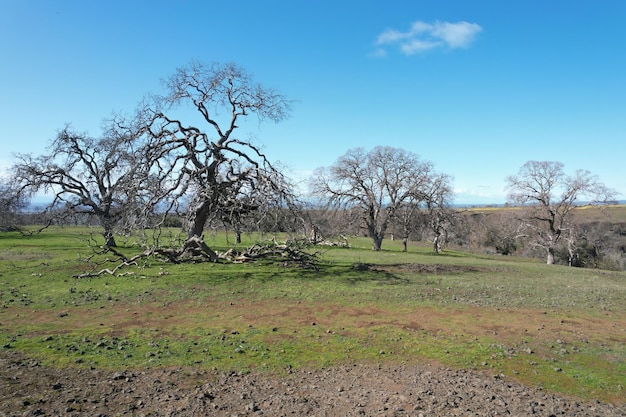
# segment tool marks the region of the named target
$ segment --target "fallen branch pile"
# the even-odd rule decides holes
[[[239,251],[232,249],[220,255],[220,259],[225,259],[237,263],[241,263],[260,260],[272,262],[279,262],[286,266],[295,266],[307,269],[317,269],[317,254],[304,251],[300,244],[295,241],[290,241],[280,244],[275,241],[272,241],[261,244],[256,244],[243,251]]]
[[[271,263],[279,263],[286,266],[317,270],[318,253],[310,253],[304,250],[305,245],[297,241],[291,240],[281,244],[274,240],[257,244],[243,250],[230,249],[223,253],[211,252],[216,256],[208,256],[204,250],[190,251],[188,246],[178,250],[171,248],[150,248],[138,254],[128,257],[112,247],[105,247],[101,254],[110,253],[116,256],[115,260],[108,258],[101,262],[97,263],[92,271],[74,275],[74,278],[96,277],[104,274],[122,276],[126,273],[119,273],[120,269],[129,266],[138,266],[139,259],[157,256],[170,263],[220,261],[239,263],[258,261],[265,261]],[[115,267],[97,269],[100,265],[118,262]]]

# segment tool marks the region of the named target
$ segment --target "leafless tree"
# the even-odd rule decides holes
[[[203,235],[206,225],[217,220],[229,223],[238,231],[244,220],[263,212],[270,207],[288,207],[293,198],[289,181],[268,159],[261,149],[250,141],[237,136],[238,123],[251,115],[260,120],[280,121],[286,118],[290,109],[290,102],[281,94],[256,84],[244,70],[233,64],[214,64],[210,65],[194,62],[180,69],[164,83],[168,93],[154,99],[151,106],[144,107],[141,118],[148,121],[147,126],[151,142],[145,152],[151,161],[151,172],[163,193],[162,201],[167,201],[167,212],[175,211],[186,215],[186,238],[184,246],[172,256],[203,256],[215,262],[219,255],[205,243]],[[190,108],[196,111],[191,114],[184,111]]]
[[[27,207],[27,202],[24,197],[19,195],[12,187],[8,180],[0,180],[0,231],[15,231],[20,229],[19,225],[18,216],[23,209]]]
[[[614,198],[615,192],[607,187],[588,171],[579,169],[573,176],[568,176],[564,171],[562,163],[546,161],[528,161],[522,166],[517,174],[507,178],[509,192],[508,199],[512,203],[522,205],[525,209],[526,226],[531,232],[533,237],[532,244],[545,250],[547,254],[546,264],[553,264],[555,260],[555,249],[563,237],[575,235],[570,231],[573,226],[571,219],[575,207],[585,204],[607,203]]]
[[[131,209],[139,204],[138,178],[142,177],[140,171],[144,165],[137,161],[141,154],[135,137],[111,125],[106,128],[106,134],[100,138],[93,138],[84,133],[76,132],[69,125],[62,129],[51,143],[46,154],[34,157],[30,154],[16,154],[17,162],[12,168],[13,187],[20,198],[27,198],[38,193],[44,193],[50,196],[51,201],[45,211],[52,214],[58,219],[65,215],[84,214],[95,217],[103,228],[104,244],[110,247],[116,246],[114,234],[124,217],[130,213]]]
[[[311,183],[311,189],[314,195],[327,200],[330,206],[342,209],[358,208],[367,233],[372,240],[372,250],[380,250],[387,230],[401,210],[403,215],[407,215],[411,212],[403,209],[408,204],[418,205],[424,198],[433,171],[430,163],[422,161],[414,154],[399,148],[378,146],[367,153],[363,148],[352,149],[338,159],[336,163],[328,168],[321,168],[316,171]],[[406,225],[409,219],[405,217]]]
[[[441,173],[434,173],[425,184],[423,192],[422,191],[424,205],[430,227],[433,234],[433,248],[436,253],[440,253],[446,241],[448,233],[454,222],[454,213],[450,208],[453,196],[451,178],[449,175]]]
[[[410,198],[409,201],[402,203],[395,212],[394,234],[399,232],[402,239],[403,247],[403,251],[407,253],[408,247],[408,241],[412,233],[415,234],[415,230],[418,226],[418,222],[416,221],[419,216],[417,215],[420,209],[419,204],[420,202],[415,198]]]

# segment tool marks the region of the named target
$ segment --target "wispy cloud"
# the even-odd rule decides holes
[[[401,52],[406,55],[410,55],[438,48],[467,48],[474,40],[477,34],[482,31],[482,27],[475,23],[470,23],[463,21],[454,23],[437,21],[433,23],[429,23],[421,21],[416,21],[411,26],[409,30],[404,32],[393,29],[387,29],[378,36],[376,43],[376,53],[372,56],[385,56],[387,51],[386,47],[398,47]]]

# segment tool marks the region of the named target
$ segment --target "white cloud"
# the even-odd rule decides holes
[[[412,55],[416,53],[426,51],[443,45],[443,42],[416,39],[412,39],[409,41],[405,42],[400,45],[400,50],[406,55]]]
[[[456,23],[442,22],[438,22],[435,26],[432,32],[433,36],[442,38],[451,48],[468,47],[478,33],[482,31],[482,27],[475,23],[461,22]]]
[[[392,29],[387,29],[382,33],[378,36],[377,43],[379,45],[391,43],[402,40],[410,36],[406,33],[402,33]]]
[[[429,31],[433,29],[433,25],[425,22],[419,21],[415,21],[411,26],[411,32],[414,33],[420,33]]]
[[[410,30],[403,32],[393,29],[387,29],[378,36],[376,43],[378,50],[382,49],[386,46],[397,46],[402,53],[406,55],[411,55],[441,47],[456,48],[467,48],[474,40],[477,34],[482,31],[482,27],[475,23],[470,23],[463,21],[454,23],[437,21],[433,23],[429,23],[421,21],[416,21],[411,26]],[[385,56],[379,52],[376,56]]]

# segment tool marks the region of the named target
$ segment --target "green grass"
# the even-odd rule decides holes
[[[322,248],[319,272],[266,264],[168,264],[152,258],[121,270],[120,274],[76,279],[76,274],[113,266],[110,255],[94,255],[87,229],[65,227],[26,237],[8,233],[0,234],[0,349],[16,349],[47,365],[120,369],[167,366],[194,366],[230,370],[280,373],[291,368],[316,368],[356,362],[374,363],[435,361],[445,365],[501,375],[552,391],[608,401],[623,401],[622,388],[626,383],[626,273],[550,266],[525,259],[480,255],[451,251],[434,255],[430,247],[410,246],[407,254],[401,251],[401,242],[386,241],[382,252],[372,252],[367,238],[351,239],[351,248]],[[227,236],[217,235],[208,237],[208,243],[219,249],[228,247]],[[140,251],[130,238],[120,250],[130,253]],[[245,236],[244,246],[261,238]]]

